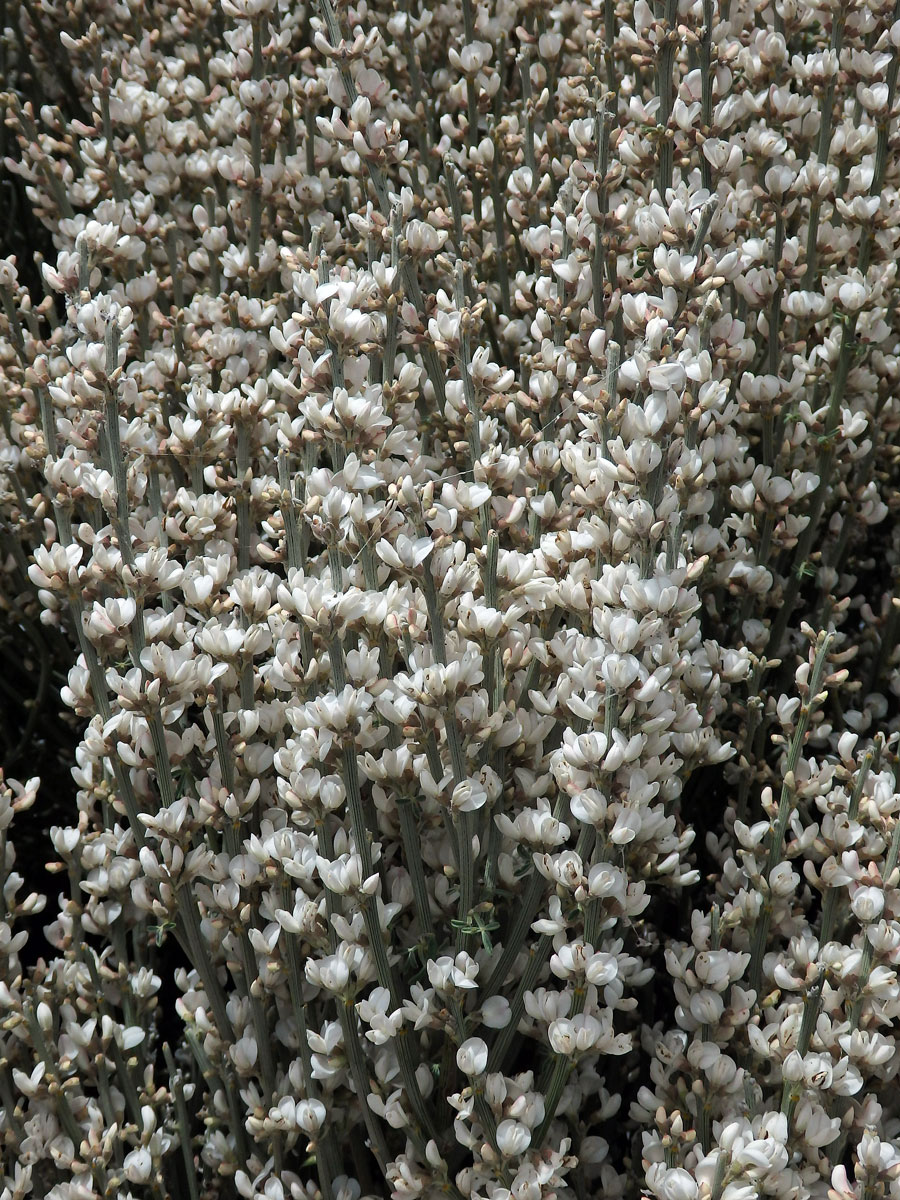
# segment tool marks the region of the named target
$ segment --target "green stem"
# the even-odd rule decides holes
[[[236,439],[236,458],[237,490],[236,507],[238,527],[238,571],[246,571],[250,564],[250,475],[249,430],[247,421],[240,416],[237,420]]]
[[[197,1036],[192,1029],[185,1027],[184,1032],[186,1040],[205,1080],[212,1090],[220,1090],[225,1098],[234,1135],[240,1165],[246,1164],[249,1156],[246,1138],[246,1129],[237,1104],[238,1094],[237,1088],[231,1085],[233,1080],[226,1078],[227,1071],[221,1075],[212,1064]],[[214,1084],[218,1084],[218,1089],[214,1089]]]
[[[834,101],[837,75],[829,80],[824,90],[820,106],[820,127],[816,150],[816,157],[819,164],[823,165],[827,162],[832,136]],[[822,200],[817,195],[811,200],[806,245],[807,266],[803,282],[804,288],[810,289],[815,278],[818,265],[817,238]],[[845,17],[843,10],[836,9],[833,15],[830,48],[839,55],[843,40]]]
[[[303,1068],[303,1093],[307,1099],[319,1099],[318,1084],[314,1078],[303,994],[303,980],[297,944],[294,935],[285,930],[280,936],[288,970],[288,983],[293,1013],[297,1026],[298,1048]],[[317,1169],[323,1200],[333,1200],[332,1180],[340,1174],[340,1156],[335,1142],[333,1129],[328,1123],[318,1136]],[[290,913],[294,906],[293,890],[287,881],[282,881],[280,889],[281,906]]]
[[[490,1050],[488,1066],[488,1072],[503,1071],[510,1051],[518,1034],[518,1026],[524,1011],[524,999],[526,992],[533,990],[551,952],[553,941],[550,935],[544,934],[528,948],[528,961],[521,977],[510,1005],[510,1021],[499,1033]],[[482,1002],[488,997],[481,995]]]
[[[824,982],[824,970],[822,970],[816,980],[809,989],[805,998],[800,1032],[798,1036],[797,1051],[801,1058],[807,1054],[821,1007],[822,993]],[[786,1116],[790,1132],[794,1112],[801,1093],[796,1084],[785,1080],[783,1087],[780,1111]]]
[[[188,1185],[190,1200],[200,1200],[190,1129],[190,1122],[181,1079],[167,1041],[162,1047],[168,1073],[171,1093],[174,1099],[179,1135],[179,1139]]]
[[[430,946],[435,944],[434,928],[432,920],[421,852],[419,832],[413,809],[413,799],[408,796],[400,796],[397,800],[397,809],[405,860],[412,885],[415,910],[421,936]]]
[[[700,49],[701,105],[701,130],[704,137],[710,136],[713,106],[712,36],[713,16],[713,0],[703,0],[703,26]],[[701,175],[703,186],[707,191],[712,191],[712,172],[711,165],[705,155],[701,154]]]
[[[810,676],[806,702],[801,705],[799,719],[790,741],[784,778],[776,821],[768,840],[767,859],[764,870],[766,883],[770,881],[772,873],[781,861],[784,847],[784,839],[795,793],[795,772],[813,712],[820,703],[819,692],[826,668],[828,653],[834,634],[820,635]],[[771,918],[771,900],[765,898],[754,932],[749,974],[750,986],[756,993],[756,1000],[759,1005],[763,960]]]
[[[388,1163],[393,1159],[380,1123],[368,1104],[367,1099],[371,1090],[362,1049],[362,1041],[351,999],[342,1002],[338,999],[337,1004],[346,1055],[358,1101],[369,1138],[370,1148],[376,1159],[380,1171],[385,1177]]]
[[[197,971],[212,1008],[220,1039],[224,1042],[234,1042],[234,1032],[227,1010],[227,1002],[200,928],[200,918],[196,901],[190,890],[190,885],[185,883],[176,889],[176,934],[191,964]]]
[[[506,982],[509,973],[525,942],[532,923],[545,891],[546,882],[537,870],[532,867],[522,896],[514,907],[515,915],[514,921],[491,973],[480,991],[480,998],[482,1002],[499,993]]]
[[[858,314],[854,314],[844,322],[837,368],[833,378],[831,396],[816,467],[819,482],[812,496],[808,522],[791,557],[798,568],[805,565],[818,535],[818,529],[826,501],[831,494],[831,477],[836,457],[835,445],[841,405],[845,391],[855,345],[855,334]],[[781,606],[771,625],[767,651],[773,656],[778,654],[798,598],[802,579],[799,569],[794,569],[784,590]]]
[[[444,379],[444,369],[434,346],[427,341],[420,352],[438,404],[442,410],[446,402]],[[425,306],[414,265],[408,258],[402,265],[403,282],[408,298],[427,325]],[[366,164],[369,175],[382,215],[389,220],[391,207],[387,186],[381,168],[367,158]],[[336,48],[343,39],[331,0],[318,0],[327,31],[329,42]],[[341,67],[341,76],[348,101],[351,106],[358,97],[356,86],[348,65]]]
[[[678,10],[678,0],[666,0],[664,21],[665,25],[662,48],[659,53],[657,91],[659,99],[657,122],[661,132],[658,179],[660,192],[664,202],[668,190],[672,185],[672,180],[674,157],[674,146],[667,130],[673,103],[673,74],[677,36],[675,23]]]
[[[866,753],[857,773],[848,808],[848,821],[852,824],[857,821],[860,800],[876,753],[874,745]],[[837,905],[840,889],[831,887],[824,899],[819,943],[822,947],[832,940],[836,921]]]

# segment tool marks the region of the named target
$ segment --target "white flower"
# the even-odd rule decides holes
[[[548,1036],[551,1046],[556,1053],[571,1056],[589,1051],[598,1043],[602,1036],[603,1030],[599,1022],[588,1014],[581,1013],[572,1018],[560,1018],[552,1022],[548,1030]]]
[[[351,854],[334,863],[317,855],[316,864],[319,875],[326,887],[338,895],[346,895],[350,894],[370,896],[378,892],[379,878],[377,872],[364,878],[362,859],[359,854]]]
[[[473,989],[477,987],[475,980],[479,970],[478,965],[467,952],[460,952],[454,959],[447,956],[428,961],[426,968],[429,980],[437,991],[450,992],[454,989]]]
[[[153,1167],[153,1159],[148,1147],[139,1147],[129,1152],[125,1157],[123,1164],[124,1173],[129,1182],[137,1184],[146,1182],[150,1177]]]
[[[663,246],[659,246],[654,250],[653,263],[661,283],[665,286],[680,286],[692,281],[698,262],[696,255],[688,255],[674,249],[670,250]]]
[[[403,1011],[399,1008],[390,1012],[391,996],[387,987],[377,987],[372,990],[367,999],[359,1002],[356,1007],[362,1021],[371,1026],[366,1032],[366,1038],[376,1045],[386,1044],[399,1032],[403,1023]]]
[[[437,229],[432,225],[423,221],[413,220],[408,223],[404,231],[409,249],[412,254],[424,256],[431,256],[441,249],[445,243],[448,235],[446,231]]]
[[[851,898],[851,908],[856,918],[865,924],[879,919],[884,909],[884,893],[882,889],[875,887],[859,887],[854,892]]]
[[[864,305],[867,299],[867,289],[862,282],[850,281],[841,285],[838,291],[838,296],[841,306],[850,313],[858,312]]]
[[[615,955],[597,952],[589,957],[585,971],[587,981],[599,987],[603,987],[612,982],[618,976],[618,961]]]
[[[647,1181],[654,1194],[662,1200],[695,1200],[699,1194],[698,1183],[691,1173],[683,1168],[667,1167],[662,1163],[654,1163],[647,1172]]]
[[[319,1132],[326,1120],[326,1110],[324,1104],[316,1099],[306,1099],[296,1102],[296,1122],[300,1129],[309,1135],[314,1135]]]
[[[246,1035],[230,1047],[230,1056],[236,1067],[242,1073],[250,1072],[258,1059],[258,1047],[256,1039],[250,1035]]]
[[[531,1144],[531,1131],[523,1123],[509,1119],[499,1122],[496,1132],[497,1145],[500,1152],[505,1157],[514,1157],[522,1154]]]
[[[412,540],[400,533],[394,545],[382,538],[377,544],[376,550],[380,558],[389,566],[407,572],[414,572],[433,550],[433,544],[430,538],[424,537]]]
[[[684,388],[686,381],[686,373],[684,365],[676,360],[663,363],[656,363],[649,367],[647,377],[651,388],[663,391],[673,389],[677,391]]]
[[[350,968],[347,962],[341,957],[337,955],[331,955],[319,960],[309,959],[305,967],[307,978],[313,983],[329,992],[341,994],[347,990],[350,983]]]
[[[451,795],[450,804],[452,812],[473,812],[482,808],[487,802],[487,793],[479,783],[473,780],[462,780],[455,786]]]
[[[481,1018],[482,1024],[491,1029],[501,1029],[506,1027],[511,1019],[511,1010],[509,1002],[504,996],[492,996],[481,1005]]]
[[[468,1076],[482,1075],[486,1069],[488,1057],[488,1046],[481,1038],[474,1037],[468,1039],[458,1048],[456,1058],[457,1065],[462,1073]]]

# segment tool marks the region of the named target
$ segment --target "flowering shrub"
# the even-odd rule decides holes
[[[3,1200],[137,1198],[561,1200],[648,1196],[666,1200],[873,1200],[900,1196],[900,858],[897,433],[900,428],[900,144],[896,121],[900,7],[896,0],[687,0],[415,5],[317,0],[32,0],[5,8],[7,161],[56,251],[39,262],[46,295],[26,283],[14,255],[0,262],[1,511],[5,610],[51,629],[68,676],[61,697],[83,729],[72,768],[78,809],[50,834],[64,886],[46,933],[50,957],[19,958],[44,897],[21,899],[11,835],[44,803],[37,776],[0,789],[0,1081]],[[27,74],[47,102],[37,110],[15,83]]]

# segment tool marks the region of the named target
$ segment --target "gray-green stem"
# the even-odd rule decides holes
[[[765,873],[766,888],[770,886],[772,873],[782,860],[785,835],[795,793],[795,772],[814,710],[821,703],[820,688],[827,664],[827,658],[833,634],[820,635],[809,680],[806,700],[801,704],[800,715],[790,740],[783,784],[775,824],[767,841]],[[755,991],[757,1004],[761,1002],[760,990],[763,961],[771,919],[772,901],[766,894],[755,927],[749,967],[750,987]]]

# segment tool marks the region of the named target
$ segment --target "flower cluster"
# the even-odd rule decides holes
[[[399,5],[372,0],[37,0],[6,16],[8,167],[52,240],[37,297],[14,256],[0,262],[0,522],[4,608],[49,629],[67,658],[62,701],[80,721],[70,822],[50,831],[63,890],[46,933],[50,960],[19,959],[42,896],[21,901],[8,825],[37,795],[38,779],[0,786],[1,1199],[189,1200],[587,1200],[592,1195],[688,1200],[900,1199],[900,784],[899,488],[900,6],[895,0],[620,0]],[[48,97],[38,112],[13,86],[27,69]]]

